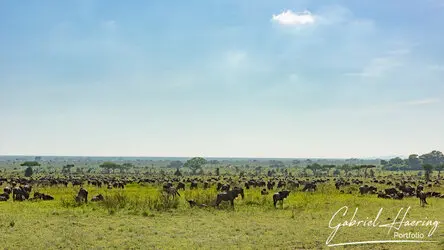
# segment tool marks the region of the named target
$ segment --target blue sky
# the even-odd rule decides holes
[[[345,1],[266,1],[262,0],[188,1],[101,1],[89,0],[69,1],[0,1],[0,154],[120,156],[198,156],[245,157],[365,157],[419,153],[444,149],[444,31],[444,0]]]

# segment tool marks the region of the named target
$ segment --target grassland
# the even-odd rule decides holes
[[[87,186],[91,196],[101,193],[107,198],[106,202],[77,205],[72,200],[78,188],[37,188],[41,192],[55,196],[55,201],[44,201],[6,202],[0,203],[0,246],[6,249],[100,249],[108,248],[125,249],[300,249],[318,249],[327,248],[326,241],[332,230],[328,227],[330,219],[339,208],[347,206],[351,209],[345,217],[336,216],[335,224],[351,219],[355,208],[359,209],[356,216],[356,220],[376,217],[380,208],[384,208],[380,218],[381,224],[392,222],[400,208],[412,207],[405,220],[433,219],[441,221],[444,216],[444,199],[428,198],[429,205],[421,208],[417,199],[392,200],[378,199],[375,195],[341,194],[330,184],[323,185],[316,193],[294,191],[285,201],[283,207],[273,208],[271,195],[261,197],[259,189],[246,190],[245,199],[236,198],[234,210],[226,203],[219,209],[211,208],[190,208],[185,199],[193,199],[199,202],[211,202],[216,193],[215,188],[182,191],[179,199],[165,201],[161,196],[157,186],[130,184],[123,191],[115,189],[110,190]],[[435,240],[439,243],[423,243],[385,244],[353,246],[354,249],[444,249],[444,228],[440,225],[430,239],[426,236],[431,227],[402,228],[399,232],[420,232],[426,234],[423,240]],[[358,241],[393,239],[393,231],[388,235],[388,228],[345,227],[340,229],[331,243]]]

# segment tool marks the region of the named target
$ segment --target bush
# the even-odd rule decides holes
[[[114,193],[110,195],[105,195],[103,201],[99,203],[102,206],[106,209],[107,209],[110,214],[112,214],[116,211],[120,209],[125,208],[129,200],[126,194],[122,192],[117,192],[119,193]]]

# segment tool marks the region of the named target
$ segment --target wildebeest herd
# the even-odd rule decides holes
[[[428,182],[412,177],[398,177],[388,176],[364,179],[354,178],[321,178],[265,177],[246,178],[224,177],[177,177],[172,178],[160,177],[145,178],[135,177],[116,177],[98,176],[90,177],[86,176],[78,177],[55,177],[48,176],[37,179],[21,178],[0,178],[0,186],[3,186],[3,192],[0,196],[0,201],[7,201],[12,197],[12,201],[39,200],[54,200],[53,196],[36,191],[31,198],[32,191],[41,187],[78,187],[78,192],[74,199],[77,203],[88,203],[88,195],[87,186],[100,188],[105,186],[109,189],[125,189],[127,184],[161,186],[160,192],[168,197],[175,198],[181,197],[180,191],[186,190],[187,186],[191,190],[200,188],[205,189],[215,188],[218,192],[212,204],[199,204],[191,199],[187,200],[191,207],[202,207],[213,206],[217,207],[223,202],[228,202],[233,207],[237,197],[245,198],[244,189],[257,190],[261,195],[265,196],[272,193],[272,201],[275,208],[280,201],[283,207],[283,201],[293,192],[317,192],[319,185],[334,184],[335,188],[341,193],[364,195],[374,195],[379,198],[400,200],[411,197],[419,198],[421,206],[427,205],[427,197],[444,198],[444,195],[438,192],[430,191],[426,192],[425,188],[440,187],[439,179]],[[106,198],[101,194],[92,197],[90,201],[97,202],[102,201]],[[354,187],[359,191],[355,192],[350,189],[345,192],[347,186]]]

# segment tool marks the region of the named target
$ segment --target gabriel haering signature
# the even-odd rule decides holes
[[[329,228],[333,230],[325,243],[329,246],[352,245],[361,244],[384,243],[392,242],[390,243],[421,242],[436,242],[434,241],[412,240],[404,240],[406,239],[417,238],[421,239],[424,238],[424,234],[414,233],[404,233],[404,234],[396,232],[403,228],[425,227],[430,228],[426,236],[431,237],[437,229],[440,222],[436,220],[406,220],[407,215],[411,207],[399,209],[397,214],[393,221],[387,224],[382,224],[379,220],[384,208],[381,208],[374,219],[369,219],[368,217],[364,220],[359,220],[355,219],[358,209],[356,208],[350,220],[344,220],[341,223],[339,217],[342,211],[342,217],[346,216],[349,210],[348,206],[343,206],[333,215],[329,222]],[[388,235],[393,229],[394,233],[393,238],[405,239],[403,240],[387,240],[373,241],[353,242],[334,244],[330,244],[341,227],[355,227],[378,228],[388,228]]]

